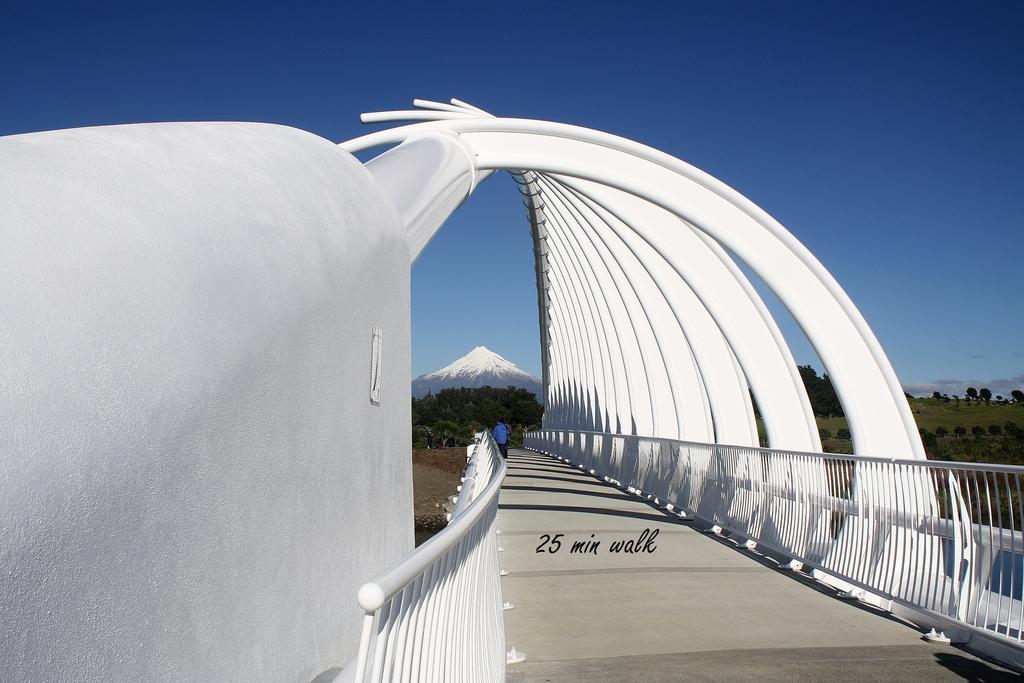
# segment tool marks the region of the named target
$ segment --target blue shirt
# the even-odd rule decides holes
[[[508,442],[509,432],[510,434],[509,428],[504,423],[500,423],[493,429],[493,437],[496,443],[500,444],[504,444]]]

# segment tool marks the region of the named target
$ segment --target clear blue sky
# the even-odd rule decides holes
[[[926,386],[936,380],[1024,379],[1024,235],[1021,205],[1024,181],[1024,2],[839,3],[749,2],[416,4],[298,3],[5,3],[0,19],[0,134],[89,125],[162,120],[258,120],[293,125],[338,141],[362,134],[359,112],[406,106],[413,97],[466,99],[498,114],[551,119],[612,131],[661,148],[716,175],[756,201],[804,241],[845,287],[877,333],[904,384]],[[530,235],[513,183],[505,175],[488,180],[427,249],[413,270],[414,374],[434,370],[481,343],[533,372],[540,373]],[[800,362],[818,362],[793,325],[784,326]]]

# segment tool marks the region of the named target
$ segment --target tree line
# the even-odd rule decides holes
[[[825,373],[820,377],[810,365],[798,366],[799,372],[807,393],[813,413],[816,417],[841,417],[846,416],[844,412],[829,375]]]
[[[412,439],[414,448],[466,446],[472,439],[474,434],[485,429],[490,429],[502,418],[512,430],[511,444],[516,447],[521,446],[523,432],[540,427],[543,408],[531,391],[515,387],[498,388],[486,386],[479,388],[457,388],[445,389],[438,393],[412,399]]]
[[[1001,394],[994,397],[990,389],[982,387],[980,390],[974,387],[967,387],[963,399],[970,406],[972,400],[981,403],[990,403],[994,400],[997,404],[1007,404],[1011,402],[1018,403],[1024,403],[1024,392],[1018,389],[1010,390],[1010,398],[1004,398]],[[961,397],[955,394],[951,396],[935,390],[930,398],[948,403],[954,401],[958,403],[961,401]]]

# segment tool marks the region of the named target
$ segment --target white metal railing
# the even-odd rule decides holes
[[[369,681],[504,681],[506,657],[500,581],[494,525],[500,488],[507,468],[489,432],[482,432],[467,450],[467,467],[448,526],[428,540],[395,567],[360,587],[357,600],[365,612],[358,655],[336,680]]]
[[[1020,648],[1024,621],[1024,538],[1020,532],[1024,515],[1024,467],[1003,465],[913,460],[888,460],[849,455],[795,452],[577,431],[542,430],[526,434],[525,447],[558,457],[659,502],[672,510],[702,518],[752,543],[837,578],[841,582],[917,611],[940,617],[939,621]]]

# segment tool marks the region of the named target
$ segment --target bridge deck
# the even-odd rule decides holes
[[[1009,673],[960,649],[924,642],[916,629],[884,613],[834,598],[831,592],[808,578],[769,566],[768,561],[707,534],[693,524],[673,518],[633,497],[552,459],[524,450],[511,450],[508,475],[500,495],[498,522],[499,564],[510,573],[502,581],[504,599],[515,604],[505,615],[507,642],[527,654],[527,662],[508,666],[508,681],[734,680],[933,680],[996,680]],[[646,529],[658,531],[653,552],[609,553],[611,542],[638,538]],[[574,541],[600,541],[596,554],[571,552]],[[543,535],[564,534],[555,553],[550,543],[537,553]]]

